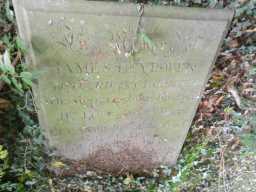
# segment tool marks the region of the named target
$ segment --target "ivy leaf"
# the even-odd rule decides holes
[[[140,35],[143,41],[147,44],[152,48],[155,48],[156,47],[154,43],[151,39],[146,33],[142,32],[141,31]]]
[[[8,152],[5,150],[4,150],[2,145],[0,145],[0,159],[3,160],[7,158]]]
[[[13,45],[12,46],[11,38],[9,34],[5,34],[5,36],[4,34],[2,38],[1,36],[1,39],[2,43],[6,45],[9,49],[11,49]]]
[[[0,80],[4,81],[6,84],[11,85],[11,80],[5,75],[1,75],[0,78]]]
[[[132,178],[128,176],[126,179],[124,179],[123,183],[126,185],[128,185],[132,183],[133,179]]]
[[[66,166],[63,162],[59,161],[53,161],[55,162],[51,162],[53,163],[51,164],[53,168],[64,168]]]
[[[19,92],[23,93],[22,87],[21,83],[18,82],[16,78],[12,77],[11,76],[11,81],[14,86]]]
[[[17,49],[19,49],[22,53],[26,53],[26,51],[27,49],[23,40],[17,37],[15,42],[16,44]]]
[[[20,75],[22,78],[27,79],[32,79],[32,73],[28,72],[21,72]]]
[[[5,6],[5,14],[7,18],[10,22],[13,22],[14,20],[14,13],[10,8],[10,2],[8,1],[6,1]]]
[[[23,82],[28,85],[31,86],[32,86],[33,82],[32,84],[32,73],[28,72],[21,72],[20,77],[21,77]]]

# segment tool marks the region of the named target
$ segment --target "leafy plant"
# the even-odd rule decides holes
[[[5,150],[0,144],[0,192],[16,192],[55,191],[54,187],[58,187],[59,182],[58,178],[52,178],[43,171],[47,165],[43,143],[44,139],[38,124],[37,119],[33,105],[33,101],[28,91],[29,91],[34,77],[32,73],[26,71],[23,65],[19,62],[17,66],[13,66],[11,62],[18,52],[22,54],[26,52],[26,48],[23,42],[17,37],[15,32],[8,30],[0,39],[5,51],[1,51],[0,62],[0,80],[4,81],[9,86],[10,90],[7,94],[1,94],[12,103],[12,107],[2,115],[0,117],[0,121],[5,130],[4,138],[0,138],[9,151]],[[161,171],[156,171],[155,176],[147,178],[137,178],[129,175],[125,178],[121,177],[120,178],[109,176],[105,177],[97,176],[89,183],[88,178],[82,179],[84,176],[69,178],[64,178],[61,189],[72,190],[70,187],[77,183],[81,184],[81,188],[72,191],[84,191],[86,185],[96,185],[100,182],[106,186],[105,191],[146,191],[158,192],[167,191],[199,191],[198,186],[209,180],[214,179],[216,174],[214,162],[218,147],[207,140],[206,137],[197,134],[192,137],[196,139],[191,141],[191,135],[187,138],[187,142],[179,159],[177,168],[161,167]],[[199,0],[173,0],[169,1],[157,0],[151,0],[155,4],[172,4],[180,6],[213,7],[222,7],[226,6],[233,7],[237,9],[234,25],[239,21],[249,17],[255,16],[255,1],[225,1],[227,5],[223,5],[224,1],[208,0],[203,1]],[[250,121],[254,127],[256,125],[254,117],[249,117],[245,119],[242,113],[234,111],[233,107],[227,107],[223,112],[232,117],[233,125],[237,127],[243,127]],[[5,0],[1,10],[0,24],[4,24],[5,27],[13,25],[14,21],[14,16],[11,4],[9,0]],[[255,131],[241,136],[243,144],[248,148],[255,148]],[[140,37],[149,47],[154,48],[154,42],[145,33],[141,33]],[[241,47],[242,53],[255,52],[255,45]],[[226,78],[222,77],[211,84],[214,88],[220,88]],[[56,161],[53,166],[60,168],[64,165],[60,162]],[[251,70],[251,75],[255,75],[255,70]]]
[[[33,78],[32,73],[28,72],[24,72],[24,71],[19,74],[17,74],[14,67],[11,62],[10,56],[8,50],[6,50],[3,55],[0,56],[0,80],[4,81],[7,85],[8,85],[15,91],[22,94],[25,92],[23,91],[28,89],[28,88],[32,86],[32,80]]]

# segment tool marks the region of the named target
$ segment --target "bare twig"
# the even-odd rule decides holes
[[[19,50],[16,54],[16,56],[12,63],[13,66],[15,67],[21,59],[21,53]]]
[[[132,52],[134,52],[136,49],[136,45],[138,44],[139,36],[140,32],[141,34],[142,28],[142,21],[144,13],[144,4],[142,3],[143,4],[139,4],[138,9],[139,16],[136,29],[136,32],[133,44],[133,48]]]
[[[249,29],[245,30],[245,32],[250,33],[256,32],[256,28],[252,28],[254,29]]]
[[[225,154],[226,146],[224,142],[223,142],[221,138],[222,130],[220,130],[217,135],[220,147],[220,161],[219,170],[218,187],[218,192],[228,192],[229,190],[228,184],[227,184],[226,180],[227,174],[226,176],[225,159]]]

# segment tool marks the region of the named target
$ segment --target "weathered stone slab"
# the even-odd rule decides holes
[[[153,168],[162,164],[171,165],[175,163],[195,113],[210,70],[232,17],[232,11],[224,10],[201,9],[149,6],[145,6],[144,13],[138,11],[137,5],[100,2],[93,2],[81,0],[14,0],[20,34],[27,44],[29,52],[28,61],[31,68],[41,72],[37,85],[33,87],[39,112],[40,124],[44,129],[50,145],[55,147],[58,154],[68,159],[85,161],[90,168],[95,168],[113,172],[128,171],[135,172]]]

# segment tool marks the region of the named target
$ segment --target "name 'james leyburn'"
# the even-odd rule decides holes
[[[139,61],[136,61],[132,62],[122,63],[100,64],[101,65],[94,63],[82,63],[75,62],[77,63],[60,65],[57,68],[58,72],[63,71],[67,71],[71,73],[85,73],[83,74],[90,73],[141,73],[145,73],[147,74],[152,73],[156,73],[161,72],[166,73],[187,72],[185,71],[190,72],[194,71],[194,65],[188,62],[175,62],[171,61],[167,62],[148,62],[144,63]]]

